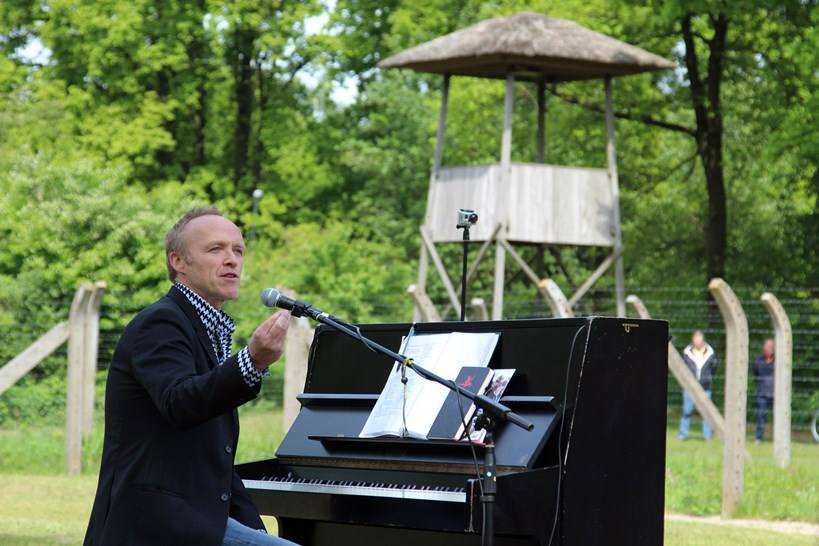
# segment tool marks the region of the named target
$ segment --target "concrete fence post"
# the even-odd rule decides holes
[[[733,516],[742,501],[744,485],[744,474],[748,365],[748,326],[746,316],[739,300],[728,284],[722,278],[713,278],[709,284],[709,290],[717,303],[726,328],[726,358],[725,401],[725,437],[723,457],[722,500],[722,518],[729,518]]]
[[[544,295],[547,302],[554,316],[558,318],[572,318],[574,315],[572,308],[564,294],[557,284],[551,279],[546,278],[539,281],[538,286],[541,291]]]
[[[420,288],[416,284],[408,285],[407,292],[413,300],[415,312],[415,322],[441,322],[441,317],[427,294]]]
[[[775,385],[773,415],[773,433],[774,455],[777,464],[782,468],[786,468],[790,464],[791,440],[791,407],[792,385],[792,328],[787,314],[778,299],[770,291],[761,295],[762,302],[771,317],[775,334]]]
[[[291,318],[291,324],[286,337],[284,353],[285,359],[285,369],[283,395],[283,428],[285,432],[290,428],[300,409],[300,404],[297,399],[298,395],[302,393],[305,385],[310,348],[313,336],[313,331],[306,317]]]
[[[485,302],[483,298],[476,297],[471,299],[471,304],[473,308],[477,312],[478,320],[485,321],[489,320],[489,316],[488,309]]]

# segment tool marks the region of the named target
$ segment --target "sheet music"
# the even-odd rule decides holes
[[[499,338],[499,333],[454,333],[411,335],[403,340],[400,352],[414,360],[419,365],[446,379],[455,380],[462,366],[487,366]],[[449,391],[446,387],[425,379],[409,368],[407,372],[406,407],[406,436],[425,439],[444,402]],[[361,433],[360,437],[373,437],[389,435],[402,436],[403,426],[404,386],[401,382],[401,365],[396,363]]]
[[[401,381],[401,364],[396,362],[378,399],[360,435],[364,437],[374,437],[386,435],[400,435],[403,425],[403,405],[404,387]],[[404,338],[399,352],[411,358],[416,362],[425,367],[431,364],[431,359],[446,343],[447,335],[411,335]],[[406,405],[408,417],[411,409],[421,393],[425,380],[408,369],[407,374],[407,401]]]

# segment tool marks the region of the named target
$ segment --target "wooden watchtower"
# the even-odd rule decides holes
[[[502,319],[507,252],[537,285],[551,306],[546,287],[516,251],[513,245],[600,246],[611,248],[611,252],[568,301],[569,310],[613,264],[616,284],[617,316],[625,316],[624,281],[611,81],[613,77],[675,67],[670,61],[634,46],[590,30],[574,22],[548,17],[539,13],[523,12],[511,16],[489,19],[401,52],[382,61],[380,67],[406,68],[443,75],[442,98],[425,220],[421,230],[422,243],[417,286],[423,293],[431,257],[449,296],[451,309],[460,310],[458,296],[440,260],[435,244],[459,242],[461,234],[454,227],[457,208],[472,208],[480,213],[480,222],[472,229],[472,240],[483,242],[471,268],[472,274],[492,243],[495,247],[495,262],[492,319]],[[545,164],[546,86],[563,82],[601,78],[605,88],[605,117],[607,132],[607,169],[558,166]],[[467,166],[442,166],[450,80],[453,75],[506,80],[506,87],[500,157],[498,164]],[[517,80],[536,84],[538,101],[538,163],[511,162],[514,85]]]

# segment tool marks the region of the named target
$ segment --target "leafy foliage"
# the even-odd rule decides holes
[[[237,221],[250,240],[242,298],[230,307],[246,337],[265,312],[254,301],[259,288],[282,284],[357,321],[408,319],[410,308],[404,289],[414,277],[440,98],[441,78],[404,71],[380,71],[377,62],[394,52],[489,17],[527,9],[570,19],[677,61],[680,69],[615,80],[620,181],[627,281],[630,286],[703,286],[710,214],[700,146],[693,136],[696,123],[680,20],[689,16],[695,51],[705,63],[715,17],[724,12],[728,28],[721,87],[722,155],[727,217],[726,277],[737,286],[819,285],[819,138],[817,65],[819,8],[815,2],[755,2],[734,6],[723,2],[605,1],[339,0],[331,11],[318,0],[288,2],[233,0],[166,1],[10,0],[0,2],[0,320],[7,340],[0,350],[2,362],[66,314],[68,300],[80,281],[101,279],[109,283],[110,332],[122,326],[136,308],[153,300],[166,286],[160,237],[181,213],[194,204],[215,203]],[[549,163],[600,167],[606,163],[601,84],[595,81],[549,87],[546,156]],[[454,165],[495,161],[499,154],[503,83],[453,77],[444,164]],[[599,262],[605,249],[526,249],[521,250],[539,275],[552,277],[570,293]],[[531,84],[518,83],[515,92],[513,159],[535,160],[536,95]],[[536,300],[537,293],[524,277],[510,278],[509,299]],[[487,260],[473,286],[474,295],[488,294],[492,260]],[[357,89],[349,105],[334,102],[334,89],[351,80]],[[445,300],[444,287],[432,279],[428,288],[434,300]],[[459,253],[454,246],[441,254],[454,271]],[[254,214],[251,193],[257,187],[265,192]],[[23,321],[31,331],[6,334]],[[23,293],[43,296],[22,306]],[[55,357],[42,370],[55,370],[62,360]]]

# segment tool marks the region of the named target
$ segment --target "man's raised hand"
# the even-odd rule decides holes
[[[248,352],[254,366],[261,372],[282,356],[286,334],[290,323],[291,316],[288,311],[283,310],[275,313],[260,325],[253,334],[248,345]]]

